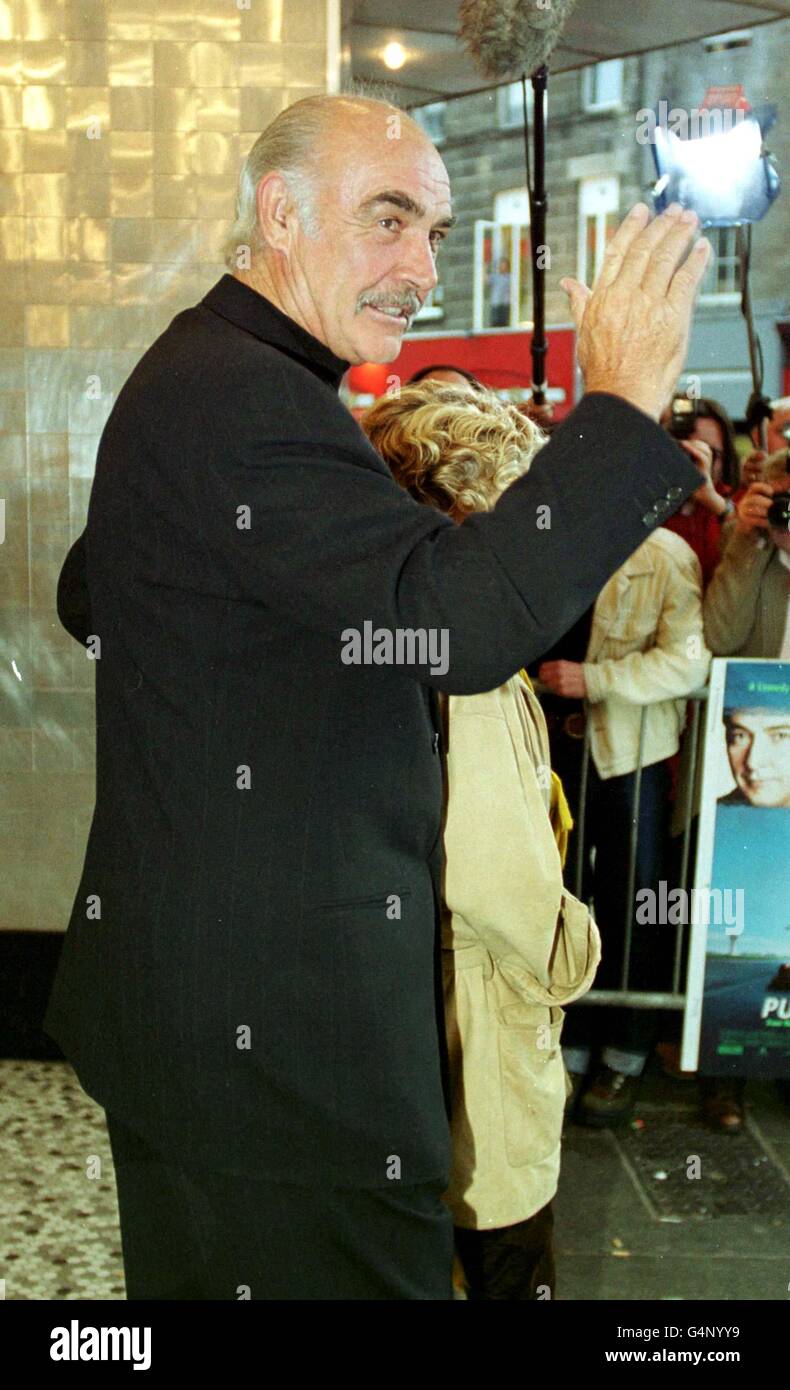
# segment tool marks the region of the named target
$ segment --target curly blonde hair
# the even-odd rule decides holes
[[[402,387],[395,395],[381,397],[359,420],[370,441],[389,466],[396,480],[418,500],[445,512],[466,513],[492,509],[502,492],[525,472],[547,436],[512,403],[503,402],[491,389],[425,379]]]

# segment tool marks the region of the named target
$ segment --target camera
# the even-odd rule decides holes
[[[775,494],[767,515],[768,525],[784,530],[790,530],[790,491],[783,491]]]
[[[670,419],[668,425],[668,431],[676,440],[688,440],[693,434],[696,421],[696,402],[687,395],[678,395],[672,398]]]

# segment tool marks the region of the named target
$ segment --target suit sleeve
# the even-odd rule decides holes
[[[84,646],[92,632],[89,591],[87,587],[85,537],[84,532],[70,548],[63,565],[59,578],[57,590],[57,610],[61,625]]]
[[[432,508],[418,504],[395,481],[350,415],[325,388],[292,381],[283,367],[267,384],[268,407],[256,410],[252,387],[241,401],[225,400],[204,423],[211,450],[208,490],[199,508],[206,541],[222,554],[242,598],[255,601],[330,638],[340,653],[344,633],[364,629],[432,632],[448,646],[449,666],[419,660],[404,666],[404,674],[452,693],[474,693],[495,688],[546,650],[594,600],[605,582],[654,526],[698,486],[698,472],[666,432],[620,398],[598,393],[587,396],[538,453],[529,472],[505,492],[492,512],[471,515],[460,527]]]

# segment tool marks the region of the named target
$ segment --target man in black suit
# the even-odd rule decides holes
[[[97,791],[87,853],[46,1021],[89,1094],[106,1107],[116,1172],[129,1298],[449,1298],[452,1226],[441,1200],[449,1170],[437,925],[442,785],[437,689],[463,694],[492,689],[545,650],[593,601],[605,581],[652,528],[698,486],[698,472],[656,422],[682,366],[692,303],[708,254],[688,251],[695,225],[638,208],[615,235],[595,294],[569,282],[588,394],[493,512],[474,515],[461,527],[402,491],[336,395],[348,363],[395,359],[408,321],[436,282],[435,251],[452,222],[447,175],[436,149],[406,115],[373,100],[328,97],[303,100],[277,118],[251,151],[240,185],[234,266],[196,307],[179,314],[143,357],[119,395],[101,439],[85,532],[69,553],[59,584],[60,618],[96,661]],[[360,665],[346,660],[352,633],[374,634]],[[430,637],[447,639],[449,663],[432,661]],[[388,639],[402,664],[386,664]]]

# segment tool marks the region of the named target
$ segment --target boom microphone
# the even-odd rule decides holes
[[[512,0],[462,0],[459,12],[459,36],[484,77],[505,79],[513,75],[530,75],[543,65],[559,41],[562,30],[577,0]]]
[[[545,362],[548,349],[545,328],[545,263],[538,254],[545,245],[547,201],[545,178],[545,103],[547,80],[546,60],[559,41],[562,30],[574,7],[576,0],[462,0],[459,12],[459,34],[477,67],[486,78],[500,81],[521,76],[524,104],[526,108],[526,79],[530,76],[534,94],[535,179],[531,180],[526,110],[524,122],[525,155],[531,226],[530,245],[533,292],[533,328],[530,347],[532,363],[532,400],[535,405],[544,405],[546,398]]]

